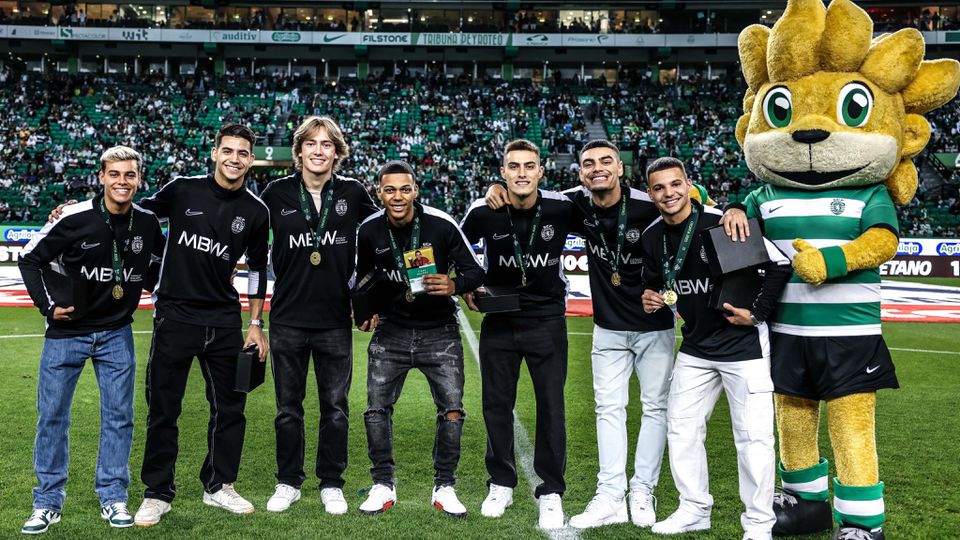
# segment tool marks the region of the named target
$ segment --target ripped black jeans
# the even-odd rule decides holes
[[[424,374],[430,387],[437,410],[437,421],[433,455],[436,486],[453,485],[460,456],[462,427],[465,416],[462,400],[464,387],[464,365],[462,345],[458,325],[449,324],[427,329],[405,328],[384,320],[375,330],[368,347],[368,373],[367,382],[368,408],[364,415],[372,477],[374,484],[395,485],[394,472],[392,414],[409,370],[416,368]]]

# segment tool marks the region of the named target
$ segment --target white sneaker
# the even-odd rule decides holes
[[[171,510],[171,504],[161,500],[152,498],[144,498],[134,518],[135,525],[143,527],[149,527],[157,524],[161,520],[162,516]]]
[[[362,514],[371,515],[382,513],[389,509],[396,504],[397,495],[395,487],[382,484],[374,484],[370,490],[367,499],[360,505],[359,510]]]
[[[591,500],[586,507],[583,513],[570,518],[569,525],[575,528],[583,529],[613,524],[627,523],[628,519],[627,506],[625,499],[615,500],[604,494],[597,493]]]
[[[564,527],[564,515],[562,505],[561,496],[555,492],[539,496],[539,513],[538,526],[542,529],[556,529]]]
[[[483,502],[481,508],[481,515],[485,517],[494,518],[500,518],[504,513],[506,508],[511,506],[513,502],[513,488],[498,485],[491,483],[489,487],[489,491],[488,495]]]
[[[134,525],[134,519],[129,512],[125,502],[116,502],[110,504],[101,506],[101,518],[108,521],[110,526],[116,528],[126,528]]]
[[[235,514],[246,514],[253,513],[255,509],[252,503],[241,496],[236,491],[233,484],[223,484],[221,489],[215,493],[210,493],[204,492],[203,497],[203,503],[212,506],[224,509]]]
[[[651,527],[656,521],[656,516],[655,512],[656,506],[656,499],[653,495],[639,491],[631,491],[629,495],[629,502],[631,519],[634,525],[640,527]]]
[[[286,510],[295,502],[301,499],[301,489],[282,483],[276,485],[274,493],[267,502],[266,509],[271,512],[282,512]]]
[[[340,515],[347,513],[348,509],[348,505],[341,489],[339,488],[323,488],[321,491],[321,499],[327,514]]]
[[[432,505],[441,511],[449,515],[460,518],[466,517],[467,511],[465,507],[459,500],[454,487],[450,485],[434,487],[432,494]]]
[[[21,529],[21,533],[26,534],[40,534],[46,532],[50,525],[57,523],[61,520],[61,513],[48,509],[34,509],[29,519],[24,524]]]
[[[710,516],[700,516],[692,513],[684,509],[680,508],[664,520],[654,524],[651,529],[652,533],[668,535],[711,529]]]

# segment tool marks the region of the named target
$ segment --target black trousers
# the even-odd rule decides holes
[[[320,406],[319,439],[316,460],[316,474],[320,481],[320,488],[342,488],[344,484],[342,476],[347,466],[348,454],[348,400],[352,377],[352,328],[320,330],[304,329],[275,324],[271,327],[270,344],[277,409],[275,421],[277,470],[276,477],[279,482],[299,488],[305,479],[304,464],[305,431],[303,402],[305,398],[307,377],[312,352]]]
[[[238,328],[221,328],[200,326],[159,318],[154,320],[154,331],[146,379],[146,395],[148,412],[145,448],[141,479],[146,486],[144,497],[171,502],[176,494],[174,473],[178,450],[178,420],[193,358],[198,357],[205,383],[207,400],[210,405],[207,439],[208,450],[199,476],[207,493],[219,491],[223,484],[236,482],[246,430],[244,411],[246,394],[234,390],[237,357],[242,345],[242,331]]]
[[[463,350],[457,324],[450,324],[428,329],[404,328],[385,320],[375,329],[368,348],[368,372],[367,385],[368,409],[364,416],[373,483],[394,485],[393,431],[392,414],[408,372],[416,367],[425,375],[433,397],[437,412],[433,457],[435,472],[435,486],[453,485],[456,479],[455,472],[460,458],[462,429],[465,416],[462,400],[464,388]],[[450,413],[454,413],[455,418],[449,418]]]
[[[486,316],[482,324],[479,347],[481,369],[483,413],[487,431],[486,465],[490,483],[508,487],[516,487],[517,475],[514,452],[514,409],[521,363],[525,359],[532,381],[535,394],[537,414],[534,467],[542,482],[536,489],[536,496],[552,493],[564,494],[565,489],[566,443],[564,389],[567,370],[567,341],[565,317],[533,318]]]

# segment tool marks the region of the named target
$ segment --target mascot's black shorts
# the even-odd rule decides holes
[[[772,377],[776,393],[816,400],[827,400],[855,393],[870,392],[885,388],[899,388],[894,365],[889,351],[881,335],[825,337],[804,337],[771,332],[771,359]]]

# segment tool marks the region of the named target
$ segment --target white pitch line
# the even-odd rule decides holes
[[[889,347],[890,351],[909,352],[960,356],[960,351],[948,351]],[[468,342],[473,341],[471,345],[474,351],[475,358],[479,358],[478,348],[476,345],[476,334],[480,334],[478,330],[473,330],[464,316],[461,320],[462,325],[470,332],[465,331],[464,333],[468,338]],[[44,334],[15,334],[11,335],[0,335],[0,339],[41,338],[45,337]],[[568,332],[567,335],[582,336],[592,336],[591,332]],[[133,334],[151,334],[153,331],[133,331]],[[677,341],[682,340],[682,336],[676,336]],[[354,327],[353,332],[360,332]],[[263,331],[268,334],[269,330],[266,329]],[[462,312],[459,312],[459,316],[463,316]],[[520,425],[520,432],[524,428]],[[524,431],[524,437],[528,440]]]
[[[949,355],[960,356],[960,351],[949,351],[888,347],[891,351]],[[478,348],[476,345],[476,334],[480,334],[478,330],[473,330],[468,321],[464,317],[461,322],[469,332],[463,331],[468,338],[468,342],[473,340],[471,346],[474,351],[475,358],[479,358]],[[14,334],[12,335],[0,335],[0,339],[44,338],[44,334]],[[591,332],[568,332],[567,335],[582,336],[592,336]],[[151,334],[153,331],[133,331],[133,334]],[[682,340],[682,336],[676,336],[677,341]],[[360,332],[354,327],[353,332]],[[268,334],[268,328],[263,331]],[[522,425],[519,430],[523,430]],[[463,312],[460,312],[461,317]]]
[[[523,473],[529,481],[532,496],[534,496],[535,487],[541,480],[534,470],[533,459],[534,454],[532,445],[528,434],[520,420],[518,413],[514,409],[514,434],[516,455]],[[478,332],[474,331],[468,319],[462,310],[458,310],[457,315],[462,329],[475,360],[479,366],[479,349],[477,337]],[[577,540],[581,538],[577,529],[567,526],[561,529],[541,530],[553,540]]]

